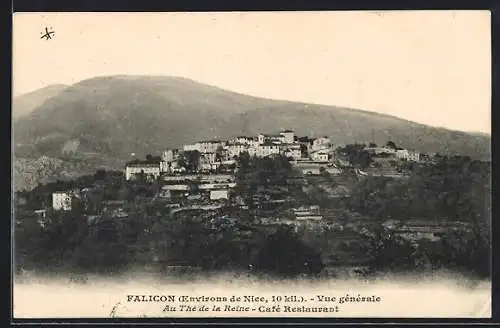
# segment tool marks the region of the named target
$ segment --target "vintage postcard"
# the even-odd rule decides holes
[[[491,317],[491,129],[491,36],[489,11],[324,11],[320,12],[16,13],[13,17],[13,106],[12,110],[13,180],[13,318],[176,318],[180,317],[483,318]]]

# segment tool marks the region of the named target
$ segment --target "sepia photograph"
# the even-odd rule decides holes
[[[491,16],[489,11],[458,10],[422,11],[174,12],[138,13],[85,12],[14,13],[12,24],[12,277],[13,319],[74,318],[262,318],[275,317],[318,318],[491,318]]]

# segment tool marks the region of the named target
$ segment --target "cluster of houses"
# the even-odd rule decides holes
[[[418,152],[412,151],[399,147],[391,147],[386,146],[382,147],[370,147],[364,149],[372,155],[372,159],[381,160],[385,159],[392,160],[404,160],[412,162],[419,162],[421,159],[421,154]]]
[[[196,174],[174,175],[163,175],[159,178],[161,187],[158,197],[165,199],[184,199],[189,200],[193,203],[203,204],[207,202],[212,203],[222,201],[229,199],[230,191],[236,187],[236,182],[233,174]]]
[[[169,149],[164,151],[161,156],[154,160],[134,161],[127,164],[125,170],[125,179],[129,181],[137,179],[141,176],[146,180],[158,182],[161,187],[156,197],[161,199],[182,200],[202,206],[229,200],[233,188],[237,187],[234,174],[237,169],[237,158],[246,152],[249,156],[266,157],[281,155],[287,157],[291,164],[305,175],[318,175],[325,172],[338,177],[349,163],[338,156],[336,147],[328,137],[311,138],[307,137],[298,137],[292,130],[285,130],[277,134],[259,134],[253,137],[241,136],[228,140],[208,140],[186,145],[179,149]],[[372,155],[375,163],[394,160],[420,161],[420,154],[405,149],[385,147],[364,148]],[[72,206],[72,201],[75,197],[75,193],[66,191],[54,193],[52,197],[52,206],[54,210],[70,211]],[[185,164],[191,160],[188,154],[196,154],[196,167]],[[314,219],[321,217],[315,214]],[[298,216],[302,211],[297,211]]]
[[[326,165],[332,160],[335,148],[333,148],[330,139],[326,137],[317,138],[297,137],[293,131],[286,130],[277,134],[260,134],[254,137],[240,136],[227,141],[217,140],[207,140],[185,145],[180,149],[171,149],[163,152],[161,162],[156,164],[144,163],[129,164],[126,169],[126,180],[132,179],[134,175],[142,172],[156,179],[162,174],[173,174],[186,173],[188,169],[178,164],[178,159],[183,153],[196,151],[199,155],[198,171],[209,173],[217,172],[228,167],[234,167],[236,158],[245,152],[251,156],[262,157],[267,157],[275,155],[284,155],[294,164],[312,173],[319,173],[319,167],[324,167],[334,172],[333,165]]]
[[[131,180],[138,174],[142,173],[152,180],[157,180],[161,175],[190,173],[188,168],[179,163],[179,158],[190,152],[196,152],[199,156],[196,171],[208,174],[232,171],[236,164],[236,158],[244,153],[258,157],[266,157],[278,155],[282,155],[288,158],[292,164],[306,175],[318,175],[325,171],[332,175],[342,174],[342,168],[351,165],[348,161],[338,156],[337,148],[327,136],[317,138],[299,137],[291,130],[285,130],[277,134],[259,134],[253,137],[245,136],[239,136],[230,140],[207,140],[185,145],[180,149],[170,149],[163,152],[160,161],[153,163],[142,162],[128,164],[126,168],[126,179]],[[372,147],[364,149],[371,154],[375,165],[379,168],[385,163],[392,161],[409,161],[418,162],[421,158],[420,153],[400,148],[392,148],[387,147]]]

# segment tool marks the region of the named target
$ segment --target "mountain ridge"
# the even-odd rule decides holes
[[[53,84],[28,92],[15,96],[14,99],[37,93],[45,89],[58,89],[60,91],[71,86],[76,86],[80,84],[85,84],[100,80],[113,79],[122,79],[126,80],[143,79],[156,79],[165,80],[165,79],[182,81],[219,90],[219,91],[232,94],[238,96],[243,96],[249,98],[253,98],[257,100],[264,100],[293,104],[331,107],[340,110],[363,113],[364,114],[390,118],[395,119],[409,123],[450,131],[490,137],[492,133],[488,133],[480,131],[468,131],[439,126],[435,126],[423,123],[416,122],[411,120],[394,115],[385,113],[379,113],[374,111],[345,106],[331,105],[313,102],[295,101],[290,100],[266,97],[256,96],[222,88],[214,85],[204,83],[188,78],[181,76],[150,75],[136,74],[115,74],[113,75],[97,76],[79,81],[71,85],[57,84]]]
[[[202,86],[213,88],[226,93],[230,93],[237,96],[242,96],[259,100],[264,100],[276,102],[280,102],[285,104],[297,104],[306,106],[310,105],[315,106],[322,106],[335,108],[339,110],[342,110],[362,113],[368,115],[380,116],[390,118],[396,119],[410,123],[430,126],[429,125],[412,121],[404,118],[389,114],[362,109],[344,106],[322,104],[322,103],[298,101],[294,101],[283,99],[266,97],[256,96],[222,88],[214,85],[204,83],[188,78],[180,76],[148,75],[130,75],[119,74],[115,75],[99,76],[80,81],[74,84],[75,85],[83,82],[87,83],[101,79],[110,79],[114,78],[125,79],[167,79],[176,80],[196,84]],[[455,129],[451,129],[442,127],[444,129],[452,131],[462,132],[474,134],[484,134],[481,132],[467,131],[463,131]],[[431,126],[435,128],[442,128],[435,126]]]
[[[489,159],[491,137],[425,125],[394,116],[358,109],[263,98],[247,95],[198,82],[184,77],[133,75],[112,75],[90,78],[66,87],[44,101],[28,114],[20,117],[13,123],[14,151],[16,157],[36,159],[42,156],[53,158],[69,157],[102,159],[104,163],[109,159],[130,160],[132,152],[141,157],[150,154],[159,154],[162,150],[205,139],[225,139],[241,135],[255,135],[259,133],[272,133],[284,129],[293,129],[300,135],[319,136],[328,135],[337,144],[374,141],[379,144],[392,140],[403,147],[423,152],[434,152],[465,155]]]
[[[63,84],[52,84],[36,90],[29,92],[13,97],[12,106],[12,117],[14,121],[15,121],[21,117],[28,115],[47,100],[57,95],[68,86]]]

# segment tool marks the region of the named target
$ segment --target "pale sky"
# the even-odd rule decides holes
[[[13,20],[13,94],[18,95],[52,84],[71,84],[96,76],[126,74],[182,76],[230,90],[260,97],[343,106],[385,113],[421,123],[453,129],[490,133],[491,93],[491,40],[489,11],[409,11],[359,12],[152,13],[15,13]],[[40,38],[46,26],[55,32],[51,41]]]

